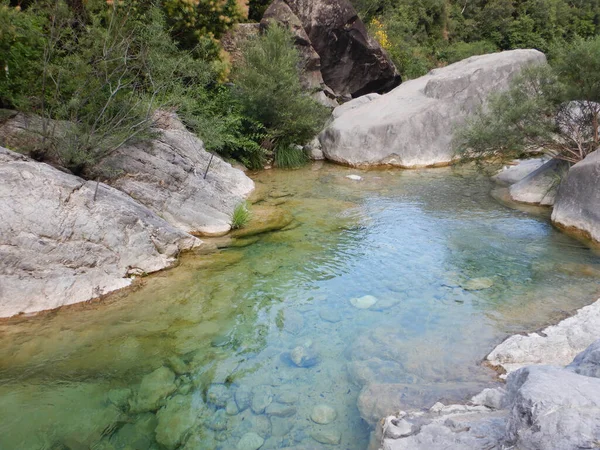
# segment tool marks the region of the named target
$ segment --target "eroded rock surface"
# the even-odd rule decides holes
[[[515,160],[509,165],[502,168],[492,179],[497,182],[504,185],[510,185],[515,184],[540,167],[547,161],[547,158],[542,157],[540,158],[534,158],[522,160]]]
[[[222,235],[230,230],[231,216],[236,205],[242,201],[254,188],[254,182],[240,170],[233,167],[216,156],[211,159],[211,154],[206,151],[201,140],[187,130],[174,114],[160,111],[156,118],[155,132],[159,135],[150,142],[126,146],[120,149],[101,164],[117,175],[108,183],[129,195],[155,212],[172,225],[186,232],[197,235]]]
[[[492,449],[515,448],[523,450],[568,450],[582,448],[594,448],[600,440],[600,379],[583,375],[585,370],[577,371],[599,361],[596,354],[600,346],[600,339],[577,357],[568,368],[548,366],[528,366],[511,373],[507,380],[506,389],[486,390],[473,398],[469,404],[445,406],[439,402],[426,412],[400,413],[386,418],[382,426],[377,431],[381,436],[382,450]]]
[[[571,167],[561,183],[552,215],[552,221],[561,227],[576,230],[583,233],[596,241],[600,241],[600,151],[596,150],[590,154],[583,160]]]
[[[325,158],[348,165],[357,166],[387,165],[405,167],[431,166],[450,163],[454,157],[451,143],[455,126],[459,125],[486,100],[489,94],[506,88],[511,78],[527,65],[545,62],[545,56],[537,50],[515,50],[498,53],[472,57],[443,68],[433,70],[425,76],[404,83],[392,91],[339,115],[319,136]]]
[[[509,373],[525,366],[540,364],[547,364],[565,366],[579,353],[585,349],[600,336],[600,299],[591,305],[582,308],[573,316],[546,328],[539,333],[530,333],[526,335],[514,335],[507,339],[499,345],[487,356],[487,360],[491,365],[499,367]]]
[[[181,251],[199,246],[201,241],[174,227],[147,208],[120,191],[104,184],[84,180],[0,147],[0,258],[0,317],[39,311],[88,300],[131,284],[130,275],[154,272],[170,266]]]

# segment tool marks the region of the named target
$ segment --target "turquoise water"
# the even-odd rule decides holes
[[[600,296],[600,257],[585,245],[552,229],[545,212],[526,212],[508,208],[491,196],[492,182],[477,170],[359,171],[329,165],[318,164],[296,171],[267,171],[255,176],[258,188],[255,211],[275,207],[294,218],[283,230],[237,241],[237,245],[209,255],[184,257],[179,267],[144,279],[133,289],[102,300],[33,317],[0,322],[0,449],[221,449],[250,448],[248,433],[256,433],[263,449],[288,448],[367,449],[372,428],[359,414],[372,421],[387,412],[385,397],[375,401],[360,392],[401,392],[403,407],[427,407],[438,399],[460,400],[495,382],[495,372],[479,364],[489,351],[509,334],[533,330],[559,319]],[[315,423],[314,406],[325,404],[335,410],[334,419],[325,424]],[[364,178],[357,182],[345,177],[355,172]]]

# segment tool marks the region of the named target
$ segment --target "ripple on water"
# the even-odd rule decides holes
[[[216,449],[327,448],[366,449],[371,426],[378,417],[398,407],[424,407],[440,399],[458,399],[494,382],[494,374],[479,364],[492,346],[511,333],[535,329],[595,300],[599,290],[600,258],[581,244],[555,231],[544,217],[509,209],[490,197],[491,184],[484,176],[467,170],[363,171],[361,183],[350,183],[345,177],[354,170],[322,164],[295,171],[266,171],[255,176],[264,206],[281,208],[290,225],[278,232],[266,233],[212,255],[185,257],[178,268],[146,278],[132,291],[115,294],[103,302],[90,303],[31,318],[16,318],[0,324],[0,449]]]

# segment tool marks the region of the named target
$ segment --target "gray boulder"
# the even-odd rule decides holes
[[[130,285],[132,281],[130,276],[157,271],[172,265],[181,251],[200,246],[201,241],[176,228],[127,195],[107,185],[84,180],[0,147],[0,250],[0,317],[7,317],[21,312],[30,313],[88,300]]]
[[[334,119],[339,117],[347,112],[372,101],[380,97],[382,95],[375,93],[371,93],[356,98],[349,101],[337,107],[333,110],[332,115]]]
[[[551,159],[514,184],[509,188],[509,192],[512,199],[518,202],[548,206],[554,205],[557,190],[562,176],[569,169],[569,163],[565,161],[556,159]]]
[[[326,158],[346,165],[357,166],[387,165],[411,168],[447,164],[453,160],[454,155],[451,143],[454,127],[459,125],[486,100],[489,94],[506,88],[511,78],[527,65],[545,62],[545,56],[537,50],[515,50],[498,53],[472,57],[443,68],[433,70],[425,76],[406,82],[387,94],[345,112],[335,119],[320,135],[323,151]]]
[[[155,130],[158,136],[150,142],[124,146],[101,163],[107,172],[118,174],[108,182],[113,186],[126,193],[155,212],[172,225],[188,233],[196,235],[222,235],[230,230],[231,216],[236,205],[242,201],[254,188],[254,182],[240,170],[233,167],[216,156],[211,159],[211,154],[206,151],[201,140],[187,130],[173,113],[158,112],[155,118]],[[208,167],[207,178],[203,177]]]
[[[548,366],[526,367],[511,374],[507,381],[507,400],[509,414],[506,440],[517,448],[525,450],[536,450],[541,449],[564,450],[594,448],[600,440],[600,379],[582,376],[560,368]]]
[[[585,350],[575,357],[572,363],[567,368],[578,374],[590,377],[600,378],[600,339],[593,343]]]
[[[533,159],[517,160],[513,161],[511,165],[503,167],[492,179],[498,183],[504,185],[512,185],[518,182],[547,162],[547,158],[531,158]]]
[[[566,176],[561,182],[552,215],[552,222],[560,227],[578,232],[596,241],[600,241],[600,152],[597,150],[587,155],[587,157],[570,168]]]

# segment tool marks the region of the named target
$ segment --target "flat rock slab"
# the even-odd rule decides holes
[[[509,192],[511,197],[514,201],[531,204],[538,204],[544,206],[550,206],[554,204],[555,199],[561,176],[567,173],[569,164],[564,161],[556,159],[549,160],[516,183],[509,187]]]
[[[533,159],[515,160],[509,165],[502,168],[492,179],[497,182],[504,185],[511,185],[516,183],[544,164],[547,160],[547,158],[531,158]]]
[[[516,335],[512,336],[496,347],[487,357],[487,361],[493,366],[499,367],[510,373],[522,367],[530,365],[547,364],[562,366],[569,364],[577,354],[585,349],[600,336],[600,299],[591,305],[579,309],[575,315],[544,329],[539,333],[531,333],[527,335]]]
[[[129,276],[153,272],[171,266],[180,252],[200,246],[201,241],[174,227],[126,194],[104,184],[84,180],[0,147],[0,250],[0,317],[51,309],[64,305],[85,301],[132,284]]]
[[[452,146],[453,130],[481,105],[490,94],[506,88],[511,78],[527,65],[545,62],[545,56],[537,50],[515,50],[473,57],[430,72],[425,76],[404,83],[388,93],[347,110],[338,110],[337,117],[319,136],[324,154],[327,159],[351,166],[365,166],[388,165],[408,168],[449,164],[455,157]]]

